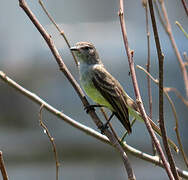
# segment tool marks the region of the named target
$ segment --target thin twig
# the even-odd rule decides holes
[[[88,135],[97,139],[104,143],[108,144],[112,146],[113,146],[106,136],[105,136],[94,130],[74,120],[60,111],[59,111],[50,105],[42,99],[40,97],[24,88],[17,83],[11,79],[4,73],[1,70],[0,72],[0,78],[8,85],[13,88],[20,93],[28,98],[32,101],[39,105],[39,106],[43,105],[43,108],[55,115],[55,116],[61,120],[62,120],[70,125],[75,128],[83,132]],[[163,168],[164,168],[164,166],[160,159],[156,156],[153,156],[140,151],[130,146],[124,142],[123,145],[124,150],[129,152],[133,155],[141,159],[154,164]],[[188,172],[184,170],[177,168],[179,175],[184,178],[188,179]]]
[[[154,0],[154,4],[160,21],[164,29],[169,36],[172,45],[175,50],[176,55],[182,71],[184,79],[185,88],[185,90],[188,85],[186,84],[188,84],[186,79],[188,79],[187,74],[186,67],[188,63],[187,62],[183,62],[183,61],[179,52],[177,51],[179,51],[176,46],[175,40],[173,39],[173,35],[172,35],[170,23],[167,23],[167,26],[163,19],[160,12],[159,7],[156,0]],[[178,22],[177,20],[176,23],[178,26],[183,32],[186,37],[187,37],[187,33],[186,32],[183,28]],[[167,13],[165,12],[166,10],[166,8],[163,8],[163,13],[165,13],[165,14],[167,22],[169,21],[168,18]],[[172,37],[171,38],[169,34],[171,34]]]
[[[72,55],[75,62],[76,66],[78,66],[78,61],[76,57],[72,51],[70,50],[70,46],[71,47],[69,42],[63,30],[61,30],[57,24],[49,13],[44,5],[45,4],[41,1],[43,0],[40,0],[38,1],[44,11],[48,17],[49,19],[56,28],[60,34],[61,35],[62,35],[70,51],[70,52]]]
[[[162,135],[162,138],[164,146],[168,159],[170,166],[170,168],[168,172],[167,172],[170,179],[174,179],[178,180],[179,178],[177,171],[175,167],[175,163],[171,153],[167,139],[167,137],[164,120],[164,114],[163,91],[163,78],[164,72],[163,68],[164,60],[164,56],[162,52],[160,43],[159,38],[155,17],[152,0],[149,0],[149,6],[151,18],[153,30],[156,47],[158,57],[159,71],[159,123]]]
[[[187,38],[188,38],[188,34],[182,26],[177,20],[175,23],[180,29],[184,34],[186,37]]]
[[[56,164],[56,180],[58,180],[58,176],[59,168],[60,164],[58,159],[58,155],[54,139],[51,135],[47,127],[44,123],[42,119],[42,112],[44,105],[45,104],[42,104],[39,111],[39,123],[41,127],[42,127],[45,133],[45,135],[46,133],[51,143],[53,148],[54,156]]]
[[[170,88],[170,92],[171,91],[175,92],[176,96],[188,107],[188,101],[184,99],[182,95],[180,94],[178,90],[174,88]],[[137,66],[137,67],[145,72],[156,84],[160,84],[159,83],[158,79],[153,79],[155,78],[150,75],[152,74],[150,74],[142,67],[138,65]]]
[[[184,104],[188,107],[188,101],[184,99],[182,95],[180,94],[178,90],[174,88],[170,88],[171,91],[175,92],[176,96],[181,99]]]
[[[29,8],[25,1],[26,0],[19,0],[19,4],[20,6],[25,12],[38,30],[42,36],[45,40],[51,51],[60,69],[61,70],[72,85],[75,90],[80,98],[84,106],[87,107],[89,106],[89,103],[86,98],[85,95],[79,85],[74,78],[66,66],[61,57],[50,36],[43,27]],[[105,129],[104,131],[103,125],[101,121],[98,117],[94,110],[90,110],[92,111],[89,111],[89,114],[96,125],[102,132],[103,129],[104,134],[108,137],[113,146],[117,148],[117,149],[121,155],[122,159],[124,163],[125,168],[127,172],[128,178],[131,180],[135,179],[135,176],[133,170],[126,154],[124,150],[121,146],[120,144],[113,134],[109,129]]]
[[[164,2],[164,0],[159,0],[163,14],[166,24],[165,25],[165,29],[171,42],[173,48],[175,53],[180,66],[181,71],[183,75],[185,87],[186,95],[188,98],[188,76],[185,65],[182,58],[177,46],[176,43],[175,39],[174,39],[170,23],[168,17],[166,9]]]
[[[145,6],[144,4],[145,12],[146,22],[146,26],[147,42],[147,61],[146,68],[148,73],[150,73],[150,63],[151,59],[150,54],[150,34],[149,27],[148,12],[148,5],[147,0],[145,0]],[[149,105],[149,116],[152,120],[152,99],[151,86],[151,82],[149,76],[147,76],[148,89]]]
[[[150,34],[149,27],[148,12],[148,0],[143,0],[142,3],[143,6],[145,10],[145,15],[146,27],[147,43],[147,61],[146,68],[149,74],[150,72],[150,63],[151,59],[150,54]],[[147,76],[148,92],[148,96],[149,112],[149,116],[151,120],[152,118],[152,98],[151,85],[151,81],[149,77]],[[152,143],[153,154],[155,155],[157,152],[156,153],[156,148],[153,141],[151,141]]]
[[[8,176],[5,166],[4,162],[3,157],[2,151],[0,151],[0,168],[3,179],[4,180],[8,180],[9,179]]]
[[[160,21],[162,26],[163,26],[163,27],[166,32],[166,27],[165,29],[166,24],[165,26],[165,21],[164,21],[162,16],[161,15],[158,3],[157,4],[157,0],[152,1],[154,2],[154,6]]]
[[[134,66],[133,57],[133,51],[130,51],[130,48],[129,48],[127,36],[125,22],[124,17],[123,4],[123,0],[120,0],[120,6],[119,15],[121,27],[125,48],[127,55],[130,69],[132,80],[137,102],[139,109],[144,121],[148,131],[155,145],[160,157],[161,157],[163,163],[166,171],[171,180],[174,180],[172,173],[169,167],[169,165],[166,159],[162,149],[160,145],[159,141],[156,136],[152,128],[146,113],[144,108],[140,93],[138,86],[137,77],[136,79],[136,74]],[[149,1],[150,3],[153,1]]]
[[[141,66],[137,65],[136,66],[136,67],[142,70],[146,73],[148,77],[151,77],[149,78],[153,80],[151,81],[153,81],[157,84],[159,84],[159,83],[158,79],[156,79],[145,69]]]
[[[175,128],[174,129],[176,133],[177,138],[180,150],[180,152],[181,152],[185,163],[188,168],[188,159],[183,147],[181,140],[180,134],[179,131],[179,125],[176,111],[175,106],[172,100],[168,94],[168,93],[170,90],[170,88],[164,88],[164,92],[167,98],[170,103],[172,109],[172,113],[173,112],[176,124]]]
[[[185,0],[181,0],[184,8],[187,15],[188,17],[188,8],[186,3]]]
[[[180,148],[180,152],[181,152],[185,162],[185,163],[188,168],[188,160],[185,152],[184,151],[180,136],[179,130],[178,119],[176,111],[175,106],[172,100],[168,94],[169,91],[173,91],[174,88],[165,87],[164,86],[163,91],[167,98],[171,107],[172,111],[174,115],[176,125],[175,130],[178,142]],[[137,64],[137,68],[138,68],[145,72],[147,75],[148,76],[153,80],[155,84],[159,85],[159,81],[158,80],[153,78],[153,76],[151,76],[151,74],[146,71],[148,70],[146,70],[142,67],[138,65]]]

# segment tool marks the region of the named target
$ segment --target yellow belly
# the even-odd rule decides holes
[[[108,102],[95,87],[92,82],[88,82],[90,83],[82,83],[82,87],[83,85],[84,90],[89,97],[96,103],[104,106],[110,109],[111,110],[113,110],[112,106],[111,106]]]

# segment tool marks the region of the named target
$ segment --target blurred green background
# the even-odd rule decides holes
[[[1,1],[0,12],[0,70],[4,71],[11,78],[27,89],[38,95],[50,104],[72,118],[84,124],[97,130],[90,117],[85,113],[80,100],[68,81],[60,71],[51,53],[43,39],[39,33],[19,6],[17,1]],[[4,152],[4,157],[7,169],[10,179],[18,180],[43,179],[55,179],[55,163],[50,142],[39,125],[38,118],[39,106],[11,88],[0,79],[0,150]],[[46,6],[57,22],[64,31],[72,45],[78,41],[89,41],[95,44],[100,56],[106,67],[121,83],[131,97],[135,98],[126,57],[123,44],[119,22],[118,13],[119,1],[107,0],[76,0],[49,1],[43,0]],[[49,113],[44,111],[43,118],[56,142],[61,165],[60,170],[60,179],[89,179],[93,180],[102,179],[126,179],[127,175],[124,172],[123,164],[118,154],[114,149],[83,133],[73,128]],[[147,56],[147,50],[145,26],[145,13],[140,1],[125,0],[125,13],[127,29],[130,46],[134,51],[134,57],[135,63],[145,67]],[[157,19],[162,47],[165,57],[165,61],[164,65],[165,75],[164,82],[165,86],[176,87],[185,97],[184,84],[179,66],[169,40]],[[78,71],[67,47],[64,41],[51,24],[39,5],[37,0],[33,1],[28,1],[28,4],[42,24],[48,31],[52,37],[61,54],[64,61],[74,76],[78,80]],[[173,1],[165,1],[174,35],[181,54],[188,50],[188,43],[182,32],[178,29],[174,22],[177,20],[187,29],[188,25],[187,17],[180,1],[171,0]],[[160,168],[129,155],[129,158],[132,164],[138,179],[160,179],[167,179],[165,171]],[[152,153],[150,139],[144,125],[137,122],[133,129],[133,133],[125,139],[128,144],[143,151]],[[187,109],[179,99],[172,93],[170,93],[175,104],[179,120],[179,126],[185,150],[188,154],[187,129],[188,123],[187,121],[188,113]],[[168,135],[177,143],[173,129],[175,125],[173,116],[169,104],[165,98],[165,117]],[[137,76],[142,96],[145,104],[146,110],[148,110],[148,103],[147,86],[145,74],[137,69]],[[153,37],[151,29],[151,72],[157,79],[158,68],[157,59]],[[157,120],[158,116],[158,90],[156,85],[152,82],[153,108],[153,119]],[[124,130],[118,121],[114,117],[112,124],[120,136],[123,134]],[[175,157],[179,166],[184,168],[181,155]]]

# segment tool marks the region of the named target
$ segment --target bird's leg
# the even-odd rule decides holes
[[[105,107],[102,105],[97,104],[95,105],[89,105],[84,107],[84,110],[86,110],[86,113],[89,113],[89,111],[94,110],[95,107]]]
[[[108,128],[108,125],[110,121],[115,114],[112,112],[111,116],[109,118],[106,123],[102,126],[101,131],[102,134],[104,134],[104,130]]]

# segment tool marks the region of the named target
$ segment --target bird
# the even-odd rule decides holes
[[[92,106],[95,107],[100,106],[105,107],[110,110],[112,114],[109,119],[110,120],[115,115],[130,135],[132,131],[131,124],[129,119],[129,115],[130,115],[143,122],[144,121],[139,111],[137,103],[126,93],[121,85],[118,80],[109,73],[104,66],[95,47],[92,43],[88,42],[78,42],[69,49],[74,53],[78,60],[79,64],[79,68],[80,82],[85,92],[97,105]],[[161,136],[161,132],[159,127],[149,118],[152,127],[156,132],[157,134]],[[171,139],[169,143],[172,144]]]

